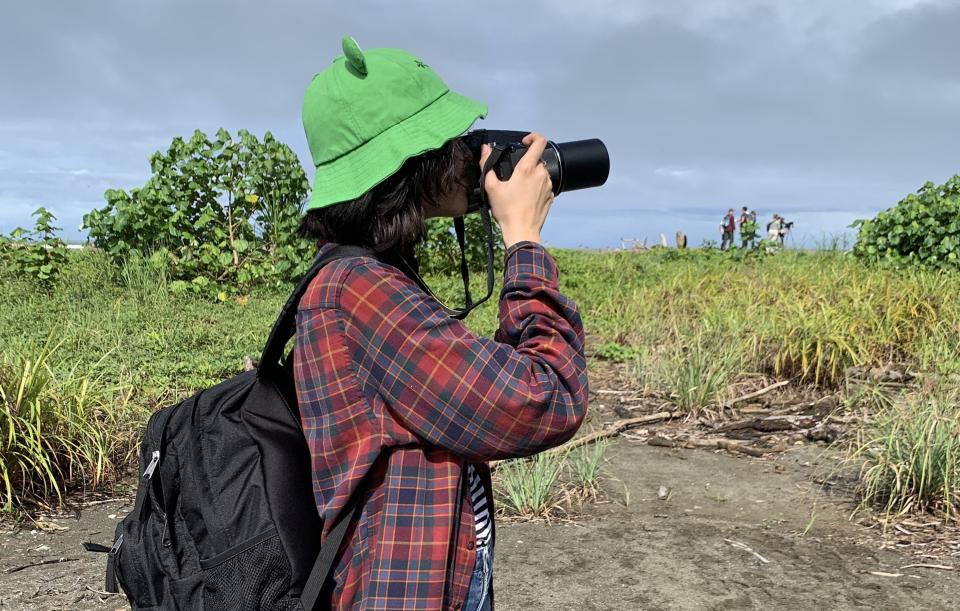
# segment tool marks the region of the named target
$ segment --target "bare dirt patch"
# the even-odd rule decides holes
[[[720,452],[657,448],[621,439],[609,450],[609,476],[604,486],[612,503],[595,507],[594,515],[575,524],[513,523],[498,527],[494,580],[499,609],[839,609],[953,609],[960,578],[956,571],[904,567],[918,560],[864,543],[865,529],[849,521],[850,504],[824,495],[812,480],[822,453],[814,448],[792,449],[774,459],[735,458]],[[661,500],[660,486],[668,488],[668,498]],[[625,485],[630,503],[623,507]]]

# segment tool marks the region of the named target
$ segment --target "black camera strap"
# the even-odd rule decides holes
[[[485,296],[475,303],[471,295],[469,285],[469,268],[466,257],[465,231],[464,216],[454,218],[454,227],[461,255],[460,268],[464,287],[465,307],[452,315],[462,320],[474,309],[486,301],[492,296],[494,283],[494,236],[489,203],[484,186],[485,177],[500,161],[507,150],[506,147],[496,145],[491,148],[491,152],[484,164],[479,175],[476,192],[479,196],[480,205],[477,211],[480,215],[486,236],[486,253],[487,291]]]
[[[445,305],[434,293],[411,264],[403,259],[404,271],[417,285],[438,302],[451,318],[462,320],[473,310],[485,302],[492,296],[494,285],[494,234],[490,208],[484,187],[484,178],[502,158],[507,150],[504,146],[493,146],[491,152],[482,169],[473,195],[479,203],[476,209],[480,216],[486,236],[486,262],[487,288],[486,295],[476,302],[472,299],[469,283],[469,267],[466,256],[466,242],[464,216],[453,218],[455,232],[460,252],[460,271],[464,288],[465,304],[464,308],[451,308]]]

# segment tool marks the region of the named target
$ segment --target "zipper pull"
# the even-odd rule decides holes
[[[151,458],[142,476],[142,477],[149,480],[152,476],[160,459],[160,452],[161,451],[157,450],[152,452]]]
[[[105,578],[105,592],[118,593],[116,575],[116,563],[117,559],[116,555],[120,548],[123,542],[123,534],[121,533],[109,551],[107,558],[107,564]]]
[[[122,545],[123,541],[123,533],[121,533],[114,543],[112,547],[110,548],[109,553],[115,554],[119,550]]]

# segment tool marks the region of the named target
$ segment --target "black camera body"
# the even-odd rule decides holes
[[[599,138],[561,143],[549,141],[541,157],[551,178],[554,196],[569,191],[599,186],[605,183],[609,174],[609,154],[603,142]],[[479,163],[482,144],[489,144],[492,150],[487,162],[489,168],[501,180],[508,180],[528,148],[521,142],[528,132],[503,130],[476,130],[461,137],[473,154],[472,171],[476,172],[473,191],[469,199],[468,212],[477,211],[483,204],[482,179],[479,175]]]

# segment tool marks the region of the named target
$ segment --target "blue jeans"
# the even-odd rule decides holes
[[[490,598],[490,591],[492,583],[493,548],[490,544],[477,547],[477,554],[475,566],[470,583],[466,599],[462,608],[463,611],[490,611],[491,607]]]

